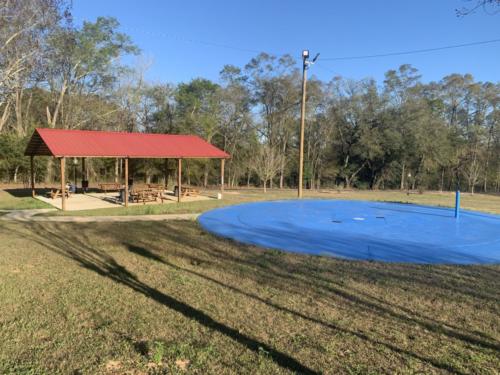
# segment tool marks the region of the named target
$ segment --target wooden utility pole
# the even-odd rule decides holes
[[[299,170],[298,193],[298,198],[302,198],[303,192],[303,175],[304,153],[305,113],[306,115],[306,92],[307,74],[307,70],[310,65],[314,64],[319,56],[318,52],[311,62],[309,59],[309,51],[304,49],[302,53],[303,61],[303,71],[302,90],[301,113],[300,133],[299,154]]]
[[[61,191],[62,203],[61,207],[64,212],[66,209],[66,191],[65,172],[65,158],[61,156],[60,161],[60,166],[61,172],[60,170],[61,177]]]
[[[299,154],[299,170],[298,193],[298,198],[302,198],[303,192],[303,173],[304,151],[304,140],[305,116],[306,94],[307,70],[308,65],[309,51],[304,50],[302,54],[303,60],[303,69],[302,90],[301,113],[300,133]]]

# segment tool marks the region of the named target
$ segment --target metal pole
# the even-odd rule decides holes
[[[300,132],[299,155],[299,170],[298,193],[298,197],[302,199],[303,191],[303,173],[304,151],[304,138],[305,116],[306,94],[307,70],[307,63],[308,55],[303,54],[303,70],[302,91],[301,114]]]
[[[460,190],[456,190],[455,208],[455,218],[458,219],[459,219],[460,213]]]

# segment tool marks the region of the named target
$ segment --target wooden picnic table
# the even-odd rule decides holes
[[[147,202],[152,202],[156,201],[160,198],[163,204],[162,195],[163,191],[158,189],[144,188],[134,188],[130,193],[130,199],[132,203],[137,203],[141,202],[144,204]]]
[[[51,198],[51,199],[55,199],[59,197],[62,197],[61,190],[62,189],[51,189],[51,191],[47,193],[47,196]],[[65,190],[65,194],[67,198],[69,198],[71,194],[69,189],[67,187]]]
[[[199,190],[195,188],[188,186],[182,186],[181,189],[181,197],[192,196],[198,196],[199,194]],[[177,185],[174,188],[174,195],[177,196],[178,196],[178,191],[179,189]]]
[[[100,190],[102,190],[106,193],[109,191],[118,191],[122,188],[122,184],[120,183],[100,183],[99,186]]]

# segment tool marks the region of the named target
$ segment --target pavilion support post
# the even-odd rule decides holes
[[[124,203],[125,207],[128,207],[129,193],[129,189],[128,182],[129,178],[128,173],[129,159],[127,158],[125,158],[125,169],[124,173],[125,177],[125,181],[124,186],[125,186],[124,191]]]
[[[177,180],[178,192],[177,190],[178,196],[178,203],[182,202],[181,201],[182,191],[182,159],[179,158],[178,160],[177,175]]]
[[[30,181],[32,193],[32,197],[34,197],[36,196],[35,185],[34,164],[34,155],[30,156]]]
[[[87,180],[87,176],[86,163],[86,158],[84,157],[83,156],[81,160],[82,170],[82,180]]]
[[[61,207],[64,212],[66,209],[66,190],[65,171],[65,158],[61,156],[60,161],[60,166],[61,172],[60,170],[61,186],[61,191],[62,203]]]
[[[225,159],[221,159],[221,164],[220,171],[221,175],[220,176],[220,193],[221,199],[222,199],[224,191],[224,175]]]
[[[81,170],[82,182],[81,180],[82,186],[82,193],[85,194],[88,187],[89,186],[85,187],[83,186],[87,183],[88,184],[87,176],[86,163],[86,158],[82,156],[81,161],[82,168]]]

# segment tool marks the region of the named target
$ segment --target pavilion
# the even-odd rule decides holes
[[[36,196],[34,172],[34,156],[51,156],[60,160],[61,176],[61,192],[65,192],[65,158],[82,158],[82,171],[86,177],[86,171],[85,162],[86,158],[120,158],[124,160],[124,205],[128,208],[129,194],[128,169],[129,159],[177,159],[177,165],[178,202],[181,201],[182,159],[220,159],[221,163],[220,188],[222,194],[224,187],[224,161],[231,156],[197,136],[191,135],[181,135],[121,132],[81,130],[73,130],[46,128],[36,128],[25,150],[25,156],[30,156],[31,174],[30,182],[33,196]],[[62,193],[62,210],[66,210],[66,195]]]

